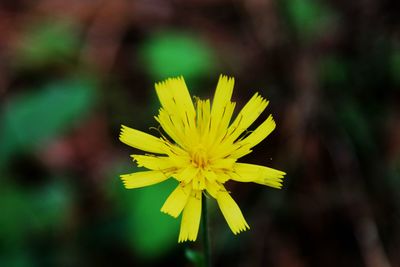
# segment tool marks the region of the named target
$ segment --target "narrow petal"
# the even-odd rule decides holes
[[[193,190],[190,197],[186,204],[185,208],[184,208],[182,217],[179,237],[178,242],[193,241],[197,239],[201,216],[201,202],[202,192]]]
[[[137,163],[138,167],[144,167],[148,169],[155,170],[160,170],[168,168],[169,168],[174,165],[173,164],[169,159],[169,157],[161,157],[150,155],[131,155],[131,156]]]
[[[141,150],[161,154],[166,154],[165,149],[165,144],[162,140],[151,135],[123,125],[122,126],[119,138],[120,141],[128,145]]]
[[[217,199],[217,196],[219,191],[226,191],[224,187],[221,184],[219,180],[220,180],[220,176],[211,171],[208,172],[204,172],[204,175],[206,178],[205,182],[206,186],[207,193],[209,193],[213,198]]]
[[[181,75],[180,77],[173,79],[170,80],[170,87],[173,91],[174,98],[177,105],[185,107],[184,108],[186,113],[187,112],[191,116],[195,114],[195,111],[192,99],[186,85],[184,78]]]
[[[142,172],[137,172],[129,174],[125,174],[120,176],[124,184],[125,188],[130,189],[143,187],[159,183],[169,178],[168,175],[160,171],[144,171]]]
[[[258,144],[263,140],[275,129],[276,125],[274,120],[273,119],[272,115],[269,116],[269,117],[250,134],[242,140],[240,142],[247,145],[250,145],[250,147],[253,147]]]
[[[236,142],[235,145],[238,144],[238,146],[232,146],[233,149],[230,151],[229,156],[233,158],[238,159],[252,152],[251,148],[253,147],[248,143],[238,142]]]
[[[224,158],[220,159],[216,159],[210,163],[213,169],[231,169],[233,165],[236,161],[236,159],[234,158]]]
[[[183,128],[184,126],[182,122],[177,118],[173,116],[169,115],[165,109],[161,108],[159,112],[158,116],[155,117],[156,121],[160,124],[163,129],[168,135],[170,137],[178,144],[182,147],[185,147],[185,143],[184,132]]]
[[[227,191],[219,191],[217,195],[217,201],[222,213],[224,216],[230,228],[235,235],[250,228],[246,221],[245,220],[242,213],[240,209],[236,203]]]
[[[217,175],[214,171],[204,171],[202,172],[205,177],[207,182],[212,185],[213,185],[214,188],[218,188],[219,191],[221,188],[221,187],[218,182],[219,177]]]
[[[162,106],[159,116],[157,118],[163,128],[178,145],[186,149],[192,146],[197,133],[196,128],[196,114],[194,106],[183,77],[179,77],[175,78],[170,78],[155,85],[156,91]]]
[[[227,170],[216,170],[218,171],[214,171],[216,175],[217,179],[217,181],[221,184],[223,184],[232,178],[231,177],[229,174],[231,172]]]
[[[190,165],[183,169],[179,172],[173,175],[173,177],[184,184],[184,185],[189,183],[195,178],[199,171],[199,169]]]
[[[211,118],[210,109],[210,102],[207,98],[207,100],[202,100],[198,99],[196,103],[197,109],[197,118],[196,116],[197,122],[197,127],[201,140],[199,140],[200,143],[204,143],[203,142],[208,140],[209,136],[208,137],[209,132],[210,118]]]
[[[195,111],[194,106],[189,93],[183,77],[178,77],[176,78],[170,78],[162,82],[156,84],[155,86],[157,94],[162,105],[169,114],[177,114],[180,118],[180,119],[188,124],[188,126],[193,127],[194,125]]]
[[[251,148],[258,144],[270,134],[274,130],[276,125],[271,114],[266,120],[247,136],[240,140],[239,140],[232,144],[228,143],[229,142],[225,143],[215,150],[214,156],[219,157],[224,157],[228,155],[232,158],[237,159],[242,157],[252,152]]]
[[[213,158],[223,158],[233,153],[237,150],[241,148],[241,150],[234,154],[240,155],[244,155],[250,153],[249,146],[244,146],[248,148],[245,151],[243,145],[239,141],[235,142],[261,114],[264,111],[268,104],[268,101],[267,101],[256,93],[241,110],[238,115],[234,121],[229,127],[226,134],[222,138],[217,145],[213,146]],[[235,156],[236,159],[240,157]]]
[[[170,195],[165,202],[161,209],[161,212],[168,214],[174,217],[178,217],[184,208],[186,204],[192,190],[192,188],[191,184],[184,186],[183,187],[180,183],[177,187]]]
[[[261,114],[264,111],[268,104],[268,101],[267,101],[256,93],[253,96],[242,109],[239,113],[235,120],[230,126],[228,130],[228,133],[230,136],[229,140],[232,141],[236,140]]]
[[[220,144],[221,141],[226,135],[227,130],[232,117],[233,112],[236,104],[232,102],[231,102],[229,103],[228,103],[223,111],[222,117],[219,122],[219,124],[215,127],[213,126],[217,124],[212,124],[212,126],[210,130],[210,139],[209,141],[213,145],[209,147],[213,147]]]
[[[213,129],[218,127],[225,111],[227,105],[231,104],[231,99],[233,91],[234,85],[234,78],[230,78],[224,75],[220,75],[218,83],[215,92],[212,105],[211,114],[212,121],[211,124],[211,128]]]
[[[139,167],[144,167],[151,170],[166,170],[168,169],[180,167],[183,163],[183,161],[175,161],[169,157],[162,156],[146,155],[131,155],[131,156],[137,163]]]
[[[218,145],[224,136],[231,120],[233,112],[235,107],[235,103],[231,102],[232,95],[234,86],[234,78],[230,78],[226,76],[221,75],[218,82],[214,96],[211,111],[211,118],[209,130],[209,137],[207,141],[209,149],[213,149],[217,145]]]
[[[235,170],[231,174],[231,179],[240,182],[253,182],[272,187],[277,188],[282,188],[282,182],[283,178],[286,173],[275,169],[263,166],[251,164],[241,163],[235,163],[233,170]]]
[[[234,78],[223,75],[220,75],[218,83],[215,92],[213,100],[212,109],[211,113],[213,117],[218,116],[216,117],[220,117],[223,112],[224,107],[230,102],[232,96],[234,85]]]
[[[212,196],[212,197],[216,199],[217,197],[218,192],[220,189],[221,188],[214,183],[211,183],[207,180],[205,181],[206,185],[206,190],[208,194]]]

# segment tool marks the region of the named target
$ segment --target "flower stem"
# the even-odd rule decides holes
[[[211,267],[211,263],[210,246],[209,230],[208,228],[209,222],[208,218],[207,203],[207,199],[205,195],[203,195],[202,198],[202,215],[203,221],[202,225],[203,239],[203,243],[204,263],[204,267]]]

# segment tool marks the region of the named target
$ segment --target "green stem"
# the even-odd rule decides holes
[[[202,198],[202,215],[203,221],[202,225],[203,239],[203,243],[204,263],[204,267],[211,267],[210,245],[209,231],[208,226],[209,225],[208,218],[207,203],[207,199],[205,195],[203,195]]]

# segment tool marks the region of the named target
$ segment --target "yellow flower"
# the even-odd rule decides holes
[[[127,189],[137,188],[152,185],[163,181],[171,177],[179,181],[179,185],[169,196],[160,210],[176,218],[183,212],[178,242],[193,241],[197,238],[201,215],[201,204],[202,192],[205,191],[215,199],[232,232],[236,234],[249,229],[240,209],[223,185],[229,180],[241,182],[252,182],[276,188],[281,188],[284,172],[263,166],[236,162],[241,157],[250,153],[252,148],[269,135],[275,129],[275,123],[271,115],[253,131],[246,131],[267,107],[268,102],[256,93],[242,109],[234,120],[230,124],[235,105],[231,100],[235,79],[220,75],[212,103],[208,100],[195,99],[194,105],[182,76],[168,79],[155,85],[158,97],[162,106],[156,119],[170,139],[163,135],[159,138],[123,125],[120,134],[120,140],[127,145],[151,153],[144,155],[132,155],[138,166],[146,168],[150,170],[129,174],[121,175],[124,184]]]

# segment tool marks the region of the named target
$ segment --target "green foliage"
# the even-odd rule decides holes
[[[290,22],[301,39],[307,40],[313,37],[317,34],[324,30],[327,30],[327,28],[334,16],[333,11],[321,3],[321,1],[315,0],[287,0],[284,2],[287,12],[288,18]]]
[[[27,29],[25,34],[20,41],[20,45],[16,51],[15,60],[15,64],[20,67],[40,67],[49,63],[60,63],[73,56],[79,48],[78,36],[76,34],[76,29],[70,24],[58,21],[56,22],[44,22],[36,24]]]
[[[338,117],[340,120],[340,122],[349,134],[353,140],[355,144],[359,146],[360,149],[365,150],[364,152],[370,151],[373,147],[373,137],[371,128],[370,123],[366,117],[366,115],[357,103],[349,100],[349,101],[342,103],[342,105],[338,111]]]
[[[349,68],[345,61],[337,57],[333,56],[327,56],[322,58],[319,65],[319,69],[320,79],[323,84],[331,85],[336,86],[341,86],[348,80],[349,76],[348,70]]]
[[[62,226],[71,204],[72,197],[69,189],[65,183],[58,182],[54,182],[35,190],[29,190],[9,183],[7,186],[1,186],[0,193],[0,209],[4,216],[0,216],[0,235],[1,237],[0,246],[7,245],[7,248],[11,250],[17,249],[22,246],[27,236],[43,231],[49,231],[54,230]]]
[[[187,248],[185,251],[185,255],[188,260],[194,264],[194,266],[200,267],[204,266],[204,259],[203,254],[197,251],[195,251],[191,249]]]
[[[194,79],[208,73],[212,73],[215,59],[210,47],[201,40],[192,35],[179,32],[167,31],[155,35],[145,41],[142,48],[142,57],[145,65],[151,75],[158,80],[174,76],[183,75],[187,80]]]
[[[49,140],[62,133],[83,117],[93,106],[95,96],[95,92],[93,88],[94,84],[88,80],[75,80],[58,81],[49,84],[42,89],[19,95],[10,98],[4,108],[4,112],[0,118],[2,127],[0,130],[0,147],[2,147],[0,154],[0,163],[4,163],[7,158],[15,152],[24,151],[29,151],[43,145]]]
[[[34,263],[32,256],[25,250],[21,248],[16,251],[7,251],[6,255],[1,255],[0,258],[0,266],[15,267],[30,267],[35,266]]]
[[[391,72],[394,82],[398,85],[400,85],[400,49],[397,49],[393,51],[391,58]]]
[[[161,208],[167,198],[177,185],[176,180],[170,179],[162,183],[139,189],[130,190],[124,189],[122,183],[118,177],[119,174],[143,170],[136,168],[132,171],[127,171],[126,165],[122,170],[120,169],[112,174],[111,186],[106,186],[110,197],[115,199],[115,203],[126,220],[126,229],[122,230],[125,237],[133,250],[141,257],[147,259],[156,259],[172,249],[177,247],[180,219],[176,219],[161,212]]]
[[[179,226],[180,220],[175,219],[168,215],[161,213],[160,209],[169,195],[178,184],[172,179],[171,179],[163,183],[149,187],[132,191],[128,191],[128,193],[133,195],[134,201],[131,201],[127,208],[129,209],[128,221],[131,228],[129,233],[130,239],[136,250],[142,255],[146,257],[155,257],[167,251],[171,248],[176,247],[178,238]]]

